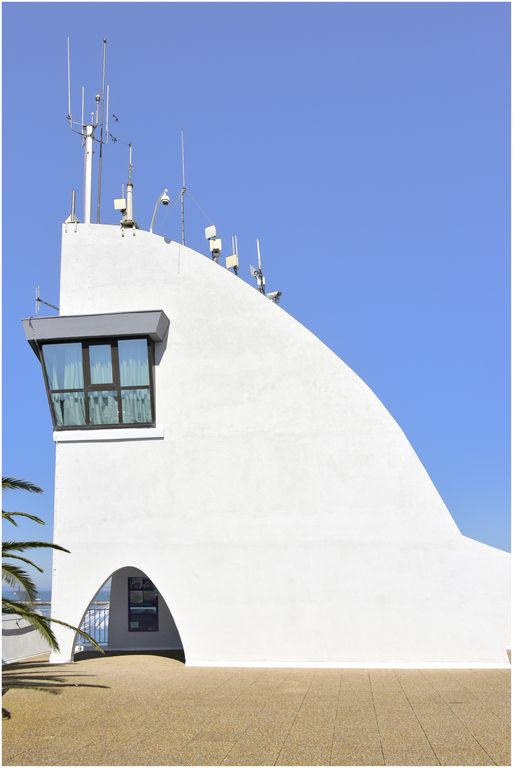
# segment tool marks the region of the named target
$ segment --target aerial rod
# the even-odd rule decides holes
[[[181,148],[182,170],[182,187],[180,191],[181,215],[181,241],[184,246],[185,243],[185,219],[184,200],[186,191],[185,178],[185,169],[184,146],[184,133],[182,129],[181,134]]]
[[[258,291],[265,295],[265,278],[262,271],[260,248],[259,240],[257,237],[256,242],[257,250],[258,268],[256,269],[250,265],[250,272],[252,276],[256,279]]]
[[[52,304],[40,298],[40,289],[39,284],[36,288],[35,311],[36,314],[38,314],[40,309],[39,305],[42,303],[51,308],[55,309],[56,311],[60,311],[58,306]]]
[[[71,99],[71,90],[70,57],[70,39],[68,35],[67,40],[67,65],[68,87],[68,113],[67,118],[69,122],[71,129],[72,127]]]
[[[100,97],[101,111],[100,138],[100,142],[98,168],[98,179],[97,202],[97,223],[100,223],[101,207],[101,185],[102,173],[103,151],[103,130],[105,119],[105,89],[106,67],[107,39],[103,39],[103,56],[102,79],[102,88]]]

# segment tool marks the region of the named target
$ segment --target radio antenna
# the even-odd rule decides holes
[[[257,288],[260,293],[265,294],[265,278],[262,271],[260,248],[259,240],[257,237],[256,242],[257,249],[258,269],[250,265],[250,272],[252,276],[256,279],[257,284]]]
[[[108,126],[108,116],[106,121],[105,97],[106,77],[107,39],[103,39],[103,56],[101,93],[97,93],[95,97],[95,111],[90,113],[90,118],[85,123],[85,86],[81,90],[81,116],[80,131],[74,130],[73,125],[71,105],[71,73],[70,36],[67,40],[68,107],[67,119],[73,132],[80,134],[84,152],[84,214],[83,219],[86,224],[91,224],[92,190],[93,160],[93,141],[100,143],[98,173],[97,216],[97,224],[100,220],[102,167],[103,159],[103,146],[108,140],[108,131],[105,137],[106,124]],[[94,135],[99,126],[99,139]],[[109,96],[107,85],[107,105]]]
[[[101,199],[101,181],[102,177],[103,147],[103,133],[105,118],[105,87],[106,65],[107,41],[105,38],[103,41],[103,56],[102,79],[102,87],[100,99],[101,109],[100,141],[98,168],[98,180],[97,203],[97,223],[100,223]]]
[[[238,275],[239,268],[238,253],[237,236],[233,235],[231,239],[232,243],[232,254],[226,257],[226,269],[233,269],[235,275]]]
[[[184,134],[182,129],[181,134],[181,148],[182,170],[182,186],[180,192],[181,214],[181,241],[184,246],[185,243],[185,219],[184,200],[186,191],[185,178],[185,168],[184,145]]]
[[[58,307],[40,298],[40,287],[36,285],[35,311],[35,313],[38,314],[40,310],[40,304],[43,304],[59,312],[59,307]]]
[[[67,64],[68,86],[68,113],[67,118],[71,129],[72,127],[71,99],[71,76],[70,71],[71,73],[70,66],[70,39],[68,35],[67,42]]]

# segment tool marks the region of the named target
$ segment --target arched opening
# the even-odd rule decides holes
[[[185,662],[185,655],[179,631],[167,604],[150,578],[141,570],[131,565],[117,570],[106,580],[97,592],[85,612],[79,627],[92,636],[108,655],[147,653],[167,656]],[[77,634],[75,638],[74,656],[76,660],[97,654],[93,646]]]

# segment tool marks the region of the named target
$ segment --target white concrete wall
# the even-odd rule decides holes
[[[168,607],[159,593],[158,602],[159,630],[150,632],[130,632],[128,628],[128,578],[136,576],[148,576],[138,569],[127,566],[113,574],[110,596],[109,631],[108,638],[108,650],[172,650],[183,649],[179,634]]]
[[[188,663],[423,664],[493,664],[506,662],[509,556],[463,538],[399,425],[360,378],[296,320],[218,264],[183,246],[142,231],[122,234],[117,226],[81,225],[63,232],[60,314],[163,309],[171,320],[167,341],[157,345],[156,404],[160,438],[126,439],[112,429],[113,440],[100,440],[84,431],[80,441],[57,443],[55,539],[71,549],[72,555],[55,552],[53,592],[55,614],[76,625],[101,583],[115,570],[134,563],[154,581],[169,606],[180,633]],[[63,628],[60,659],[70,658],[71,643]]]
[[[48,644],[42,636],[24,619],[19,616],[3,614],[2,617],[2,663],[10,663],[26,659],[43,654],[48,653],[50,649]]]

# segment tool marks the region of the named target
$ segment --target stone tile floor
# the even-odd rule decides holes
[[[4,674],[4,686],[13,685],[13,678],[41,686],[41,690],[10,688],[2,702],[12,715],[3,726],[3,759],[5,765],[446,765],[510,765],[510,670],[341,670],[188,668],[173,659],[145,654],[84,659],[72,665],[53,666],[35,661],[11,666]]]

